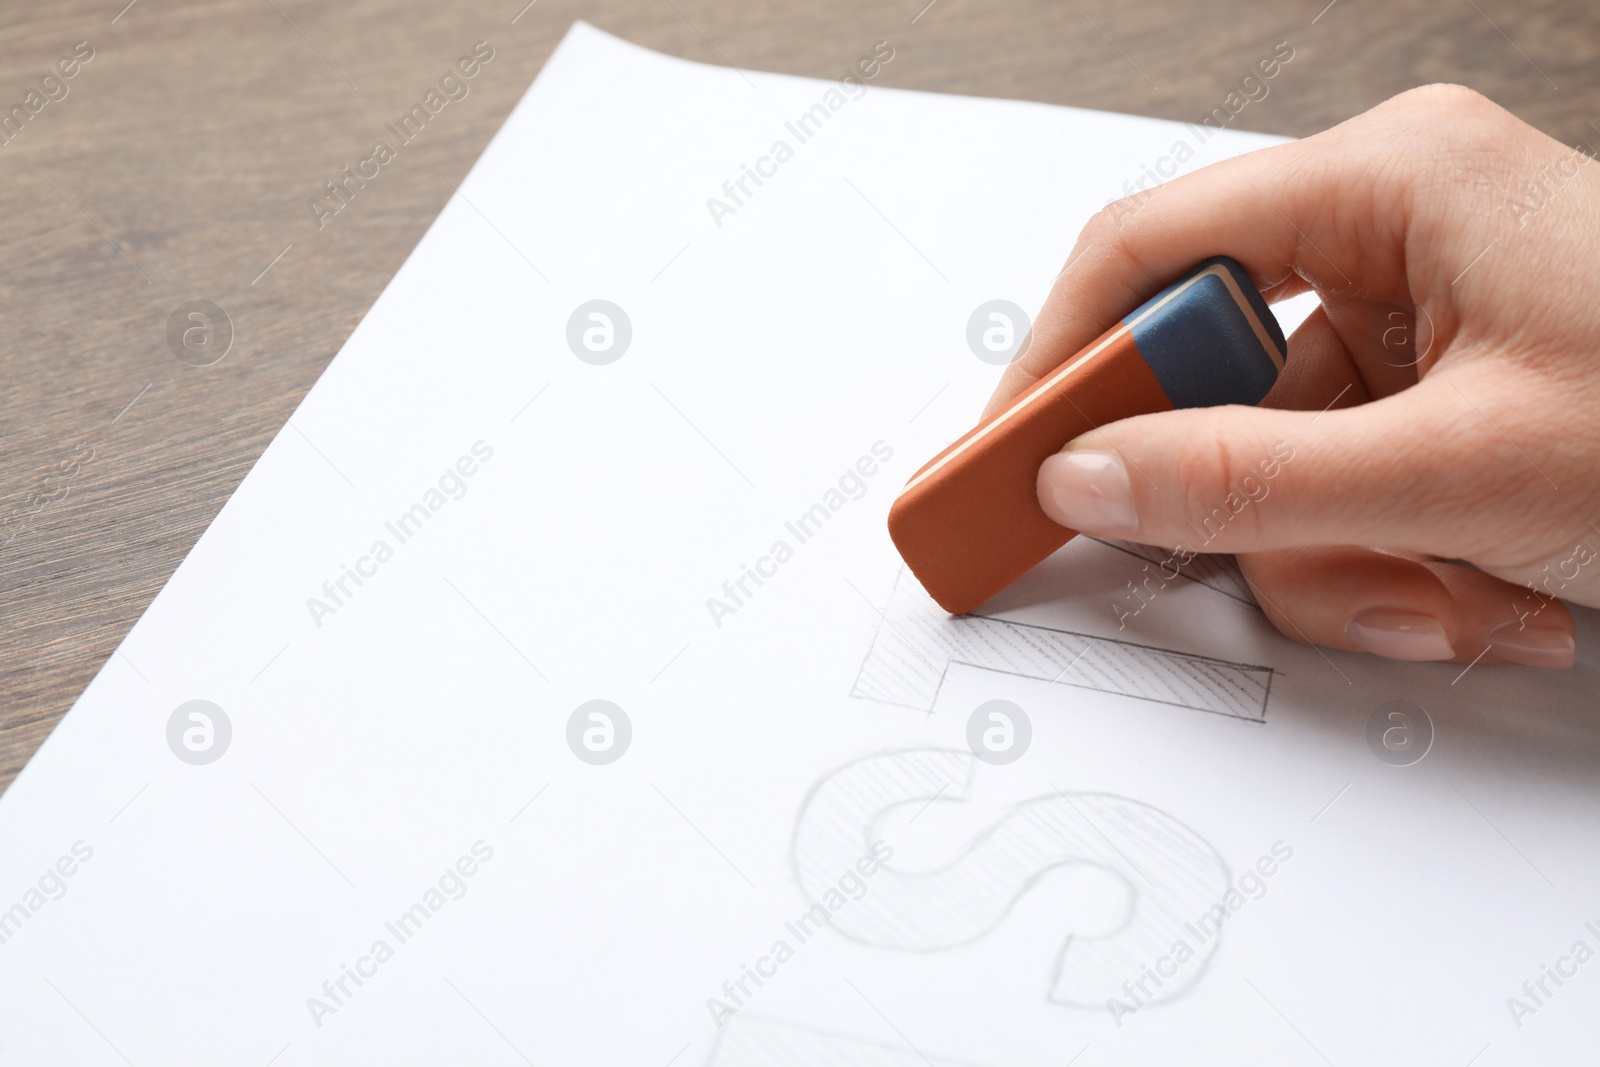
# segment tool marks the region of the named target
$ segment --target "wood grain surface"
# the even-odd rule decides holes
[[[1414,85],[1447,80],[1473,85],[1559,140],[1600,140],[1600,5],[1582,0],[1306,0],[994,0],[812,0],[806,4],[760,0],[449,0],[134,0],[71,0],[0,8],[0,109],[24,108],[0,139],[0,236],[4,387],[0,397],[0,592],[4,609],[0,689],[0,787],[7,786],[118,645],[381,291],[576,18],[651,48],[700,61],[835,78],[882,39],[896,50],[879,83],[936,91],[1029,99],[1198,121],[1282,40],[1294,46],[1297,58],[1236,121],[1236,127],[1298,136],[1313,133]],[[478,40],[496,52],[464,100],[451,104],[352,202],[320,228],[307,204]],[[234,332],[226,357],[207,367],[180,362],[167,340],[169,315],[192,299],[223,307]]]

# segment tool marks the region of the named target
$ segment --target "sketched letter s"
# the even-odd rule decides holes
[[[974,836],[950,823],[948,847],[955,859],[931,870],[912,874],[884,866],[874,875],[872,893],[832,917],[833,930],[859,943],[909,952],[942,950],[982,940],[1006,920],[1016,902],[1052,869],[1085,864],[1103,869],[1125,889],[1126,909],[1121,923],[1094,911],[1062,915],[1059,928],[1036,931],[1062,945],[1048,1000],[1058,1004],[1097,1008],[1121,993],[1121,983],[1148,961],[1151,946],[1167,947],[1186,937],[1184,918],[1202,914],[1229,889],[1230,873],[1213,848],[1193,830],[1162,810],[1123,797],[1097,793],[1049,794],[1021,803]],[[980,763],[971,751],[921,749],[877,754],[839,768],[822,777],[803,805],[792,840],[794,872],[809,901],[819,901],[837,886],[838,874],[866,849],[886,860],[893,851],[871,836],[888,811],[905,803],[933,807],[965,803]],[[1151,1001],[1165,1000],[1182,991],[1204,971],[1194,964],[1156,991]],[[1213,938],[1195,952],[1208,958],[1221,938]],[[1112,932],[1079,935],[1083,927]]]

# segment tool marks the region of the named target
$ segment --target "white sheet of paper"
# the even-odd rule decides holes
[[[1120,627],[1112,605],[1160,561],[1081,538],[975,619],[945,619],[903,572],[883,527],[888,504],[910,471],[969,425],[998,373],[967,347],[968,317],[993,298],[1035,311],[1084,220],[1182,142],[1196,167],[1273,141],[1140,118],[739,72],[654,55],[578,24],[386,291],[191,554],[0,805],[0,1059],[7,1063],[911,1065],[1579,1063],[1593,1040],[1600,940],[1594,661],[1565,673],[1389,663],[1295,645],[1272,632],[1224,559],[1195,566]],[[968,742],[974,710],[995,699],[1023,708],[1032,738],[1014,763],[980,762]],[[1412,702],[1374,730],[1428,751],[1408,767],[1377,758],[1368,727],[1389,701]],[[566,341],[575,308],[611,300],[629,321],[578,318],[579,360]],[[971,736],[1003,751],[1007,724],[984,714]],[[231,731],[183,712],[196,699],[222,708]],[[623,708],[620,718],[568,720],[594,699]],[[1600,642],[1592,613],[1580,612],[1580,648]],[[586,741],[620,759],[586,763]]]

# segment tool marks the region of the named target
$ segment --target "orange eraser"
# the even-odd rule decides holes
[[[1047,517],[1037,501],[1037,473],[1044,460],[1075,438],[1108,422],[1174,408],[1260,402],[1283,367],[1286,347],[1280,327],[1245,271],[1230,259],[1211,259],[1145,304],[933,458],[913,476],[890,509],[888,530],[903,558],[934,600],[953,615],[975,609],[1076,536]]]

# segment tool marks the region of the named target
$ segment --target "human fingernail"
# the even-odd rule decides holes
[[[1138,527],[1138,518],[1134,507],[1131,483],[1124,462],[1113,452],[1068,450],[1049,456],[1039,468],[1036,487],[1040,505],[1050,519],[1070,529],[1104,533],[1134,533]]]
[[[1346,627],[1346,636],[1362,650],[1391,659],[1417,661],[1448,660],[1455,654],[1442,623],[1431,615],[1401,609],[1374,608],[1360,612],[1350,619]]]
[[[1507,623],[1489,632],[1485,639],[1491,656],[1516,664],[1546,668],[1568,668],[1573,666],[1575,658],[1575,639],[1572,634],[1558,628]]]

